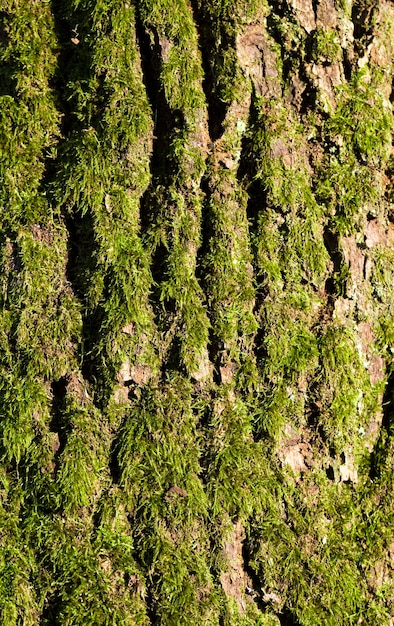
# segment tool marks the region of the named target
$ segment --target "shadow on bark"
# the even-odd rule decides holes
[[[199,37],[199,48],[201,53],[204,73],[203,88],[206,97],[208,109],[208,124],[210,137],[213,143],[220,138],[224,131],[223,125],[230,103],[226,102],[225,91],[225,83],[231,84],[231,76],[224,76],[227,71],[226,62],[234,51],[236,42],[234,25],[230,19],[219,19],[217,15],[209,15],[208,11],[204,9],[204,4],[198,0],[192,0],[191,4]],[[236,60],[235,55],[231,64],[230,74],[233,73],[232,80],[236,78]]]
[[[371,480],[379,479],[386,465],[390,452],[390,443],[393,439],[394,433],[394,370],[389,375],[382,403],[383,418],[379,438],[371,455],[370,476]]]

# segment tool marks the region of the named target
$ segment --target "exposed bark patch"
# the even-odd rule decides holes
[[[230,362],[224,365],[219,368],[220,374],[220,382],[223,384],[229,383],[233,381],[234,380],[234,376],[237,370],[237,368],[236,364]]]
[[[284,429],[284,437],[277,452],[278,456],[283,464],[289,466],[297,477],[313,465],[313,452],[305,433],[299,433],[289,424],[287,424]]]
[[[319,0],[316,4],[316,28],[335,28],[337,25],[337,12],[334,0]]]
[[[263,78],[265,77],[266,69],[271,70],[274,75],[274,79],[277,75],[277,71],[271,66],[266,67],[264,56],[267,48],[266,34],[261,23],[254,23],[249,25],[241,32],[237,36],[236,44],[237,58],[246,76],[250,77],[254,89],[257,94],[262,95],[263,91]]]
[[[377,220],[373,219],[368,221],[366,225],[365,231],[365,244],[368,248],[372,248],[381,245],[386,247],[390,242],[392,246],[394,243],[394,235],[392,227],[388,232],[384,226]]]
[[[349,451],[343,454],[343,463],[339,467],[339,477],[341,482],[345,482],[358,483],[358,476],[357,467],[355,466],[355,462],[353,454]]]
[[[246,606],[245,602],[251,601],[251,595],[254,595],[252,582],[245,569],[243,550],[243,545],[246,537],[244,528],[241,522],[239,521],[234,524],[233,529],[226,538],[223,548],[223,554],[228,565],[227,569],[221,574],[220,581],[225,594],[229,597],[235,600],[240,614],[241,615],[245,612]]]
[[[185,489],[181,488],[174,484],[168,488],[168,489],[163,499],[167,502],[172,502],[178,498],[184,498],[188,497],[188,493]]]
[[[324,66],[320,64],[311,64],[310,73],[313,85],[320,96],[320,103],[323,109],[327,112],[334,110],[337,102],[336,86],[343,84],[344,78],[341,64],[335,63]]]
[[[118,376],[118,382],[126,386],[129,386],[133,383],[137,385],[143,385],[147,383],[152,374],[152,369],[148,365],[144,364],[136,363],[132,365],[127,358],[123,363],[119,371]]]
[[[289,0],[289,5],[293,8],[294,13],[302,27],[308,34],[312,32],[316,27],[316,18],[314,4],[312,0]]]
[[[213,374],[213,364],[210,360],[208,348],[203,350],[200,360],[199,359],[198,368],[190,372],[191,378],[197,382],[197,384],[203,383],[212,380]]]
[[[80,405],[84,405],[88,402],[89,396],[85,381],[75,374],[71,374],[67,379],[67,392],[71,394],[79,403]]]
[[[384,558],[376,562],[375,563],[372,568],[367,579],[368,585],[372,593],[377,593],[385,586],[391,585],[394,578],[394,540],[388,546],[385,552]]]
[[[367,321],[365,322],[361,322],[358,326],[358,335],[360,339],[361,347],[364,359],[364,363],[369,373],[372,384],[377,384],[385,379],[385,362],[382,356],[376,355],[374,352],[374,346],[376,342],[376,336],[373,330],[372,322]]]
[[[5,272],[8,276],[9,280],[14,276],[21,271],[22,267],[22,261],[19,252],[17,243],[9,240],[5,242],[4,263],[4,268]]]
[[[53,231],[49,228],[39,224],[33,224],[31,227],[31,231],[35,240],[42,242],[49,245],[53,243]]]
[[[366,256],[364,251],[353,236],[350,237],[343,237],[341,240],[341,247],[343,254],[344,262],[348,269],[350,281],[349,278],[343,287],[345,297],[354,300],[362,310],[366,305],[363,286],[365,270],[365,262]]]

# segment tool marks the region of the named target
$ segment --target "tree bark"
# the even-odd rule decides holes
[[[0,230],[2,273],[0,337],[0,621],[6,625],[122,625],[325,626],[394,624],[393,398],[394,306],[393,114],[392,109],[394,6],[390,0],[127,0],[2,0],[0,7]]]

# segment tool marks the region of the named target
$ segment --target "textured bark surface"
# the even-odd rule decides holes
[[[394,3],[374,0],[127,0],[2,0],[0,6],[0,242],[1,246],[0,391],[0,619],[2,625],[110,625],[325,626],[394,624],[393,396],[394,312],[394,158],[393,149]]]

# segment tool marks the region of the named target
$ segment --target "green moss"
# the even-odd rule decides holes
[[[366,211],[366,207],[373,212],[378,199],[377,190],[373,171],[368,167],[359,164],[353,155],[344,163],[334,157],[330,158],[330,163],[323,176],[317,184],[316,193],[320,202],[326,205],[330,219],[330,223],[335,230],[344,235],[349,235],[353,233],[360,227]]]
[[[82,280],[78,286],[85,308],[85,344],[83,348],[91,369],[101,386],[101,399],[107,401],[126,353],[132,360],[136,357],[136,339],[121,330],[129,324],[135,324],[137,336],[143,334],[151,339],[154,332],[152,314],[148,302],[151,277],[148,265],[148,256],[142,245],[139,233],[140,199],[147,187],[150,177],[148,168],[152,127],[151,113],[142,79],[139,55],[136,42],[134,9],[115,3],[113,7],[99,4],[92,13],[78,6],[74,15],[72,6],[68,7],[66,14],[70,23],[78,22],[80,42],[73,52],[74,63],[69,66],[65,94],[73,108],[72,125],[69,138],[61,151],[57,175],[53,185],[53,193],[58,203],[78,222],[88,227],[79,236],[86,236],[91,255],[88,259],[82,245],[78,250],[77,260],[85,270],[80,273]],[[155,351],[148,338],[140,352],[140,358],[144,363],[149,359],[154,370]],[[96,336],[100,337],[100,342],[93,341]]]
[[[207,560],[207,547],[208,537],[205,527],[207,519],[207,500],[199,478],[200,471],[195,419],[190,406],[190,383],[178,376],[174,376],[160,389],[147,391],[128,413],[121,435],[118,459],[121,472],[120,484],[125,493],[127,506],[133,518],[133,534],[139,546],[140,559],[158,593],[155,609],[163,624],[210,623],[217,611],[217,602]]]
[[[231,358],[237,358],[235,345],[238,336],[252,336],[256,329],[256,325],[252,313],[254,293],[253,284],[251,280],[251,257],[248,247],[248,234],[246,226],[245,199],[241,194],[234,193],[226,194],[229,184],[229,180],[217,181],[217,186],[210,199],[209,206],[209,218],[211,225],[216,224],[209,242],[209,249],[205,257],[206,286],[213,328],[215,333],[226,345]],[[223,194],[227,202],[223,205]]]
[[[156,191],[155,196],[150,199],[157,205],[157,215],[147,234],[146,241],[153,256],[161,246],[167,251],[158,291],[160,303],[159,320],[167,317],[167,312],[175,307],[178,315],[177,334],[179,345],[179,354],[181,362],[189,374],[197,372],[206,351],[209,324],[203,304],[204,296],[196,277],[196,256],[200,241],[201,200],[198,194],[193,197],[186,188],[176,192],[174,183],[164,194],[160,186]]]
[[[162,59],[163,63],[160,77],[166,99],[171,109],[183,112],[188,123],[195,118],[196,111],[204,106],[204,96],[201,88],[202,74],[202,67],[197,44],[197,34],[190,11],[185,2],[175,2],[171,0],[162,1],[154,0],[144,0],[139,6],[139,11],[144,24],[148,30],[152,30],[152,42],[154,38],[154,31],[159,37],[159,42],[163,37],[161,46],[163,51],[165,45],[164,40],[168,46],[168,53]]]
[[[366,212],[375,213],[375,206],[379,200],[380,185],[377,175],[377,169],[385,167],[390,155],[392,123],[390,106],[379,90],[379,72],[375,76],[376,83],[371,82],[365,71],[359,70],[350,83],[338,88],[339,102],[335,112],[327,121],[324,127],[324,131],[328,148],[327,155],[320,170],[316,190],[319,201],[325,204],[334,228],[342,234],[348,235],[359,228]]]
[[[266,5],[254,0],[224,0],[219,2],[197,2],[197,17],[200,27],[201,38],[206,47],[205,61],[208,65],[206,87],[208,91],[208,98],[215,112],[224,111],[236,100],[242,100],[244,95],[245,78],[239,66],[235,44],[237,36],[241,31],[246,22],[251,21],[258,11],[267,9]]]
[[[65,275],[65,260],[67,253],[65,230],[61,225],[50,228],[35,224],[30,230],[20,233],[14,245],[21,265],[8,293],[7,304],[18,315],[14,330],[14,340],[20,361],[27,374],[33,378],[39,373],[47,379],[57,379],[64,375],[75,360],[75,349],[78,343],[81,330],[81,321],[79,308]],[[10,273],[15,271],[11,264]]]
[[[322,242],[322,209],[317,203],[312,191],[312,180],[304,159],[305,147],[305,139],[302,128],[282,104],[261,99],[257,101],[257,119],[252,129],[253,137],[250,149],[256,160],[254,179],[259,185],[264,196],[268,211],[259,211],[257,217],[256,248],[256,258],[260,272],[266,272],[270,266],[277,279],[279,266],[283,269],[285,282],[289,284],[295,283],[306,277],[315,285],[322,284],[327,264],[327,253]]]
[[[315,31],[313,39],[312,50],[312,55],[315,62],[325,62],[334,63],[338,62],[341,56],[341,48],[336,31],[331,29],[326,29],[320,28]]]
[[[38,190],[44,169],[44,160],[56,142],[59,132],[58,126],[59,117],[48,81],[55,71],[56,58],[54,52],[56,41],[53,30],[53,20],[48,6],[44,7],[38,2],[22,2],[17,6],[11,2],[4,5],[4,28],[8,44],[1,47],[0,58],[2,64],[1,79],[4,86],[1,97],[0,136],[3,148],[0,160],[1,202],[9,208],[2,216],[2,224],[7,228],[16,227],[20,218],[24,224],[40,220],[47,209]]]
[[[322,407],[319,418],[319,424],[330,445],[336,451],[344,451],[355,442],[355,435],[360,426],[365,425],[365,421],[371,413],[370,397],[372,393],[372,387],[368,373],[364,365],[353,334],[350,330],[342,326],[331,326],[319,341],[320,365],[317,378],[320,382],[316,399]]]
[[[334,32],[322,28],[308,36],[294,9],[243,0],[196,3],[150,0],[138,3],[75,0],[50,3],[5,1],[0,18],[0,141],[1,260],[0,373],[0,621],[5,624],[97,624],[143,626],[155,621],[166,626],[214,624],[273,626],[286,619],[305,625],[388,624],[393,611],[393,583],[377,581],[379,568],[388,566],[392,534],[393,438],[390,407],[385,404],[384,426],[370,456],[365,432],[379,409],[385,381],[372,385],[366,356],[385,356],[388,379],[392,362],[392,256],[386,242],[372,247],[363,237],[365,223],[373,214],[384,228],[383,169],[390,177],[391,111],[385,93],[384,72],[371,63],[337,90],[337,105],[323,114],[317,105],[314,118],[304,116],[289,87],[298,91],[310,59],[323,65],[340,61],[341,51]],[[270,70],[281,71],[283,94],[256,97],[245,78],[247,64],[237,43],[240,33],[262,67],[262,91],[270,81]],[[365,256],[364,274],[357,277],[345,261],[345,238],[350,233]],[[236,547],[235,569],[226,544],[236,523],[245,528],[246,540]],[[239,576],[244,613],[225,588],[224,575]],[[366,355],[358,335],[366,321],[375,327],[376,343]],[[253,33],[264,34],[266,26],[275,38],[275,61]],[[344,482],[340,467],[353,455],[359,480]],[[340,297],[350,300],[346,323],[339,322]],[[340,249],[326,251],[323,234],[329,231]],[[247,598],[242,585],[253,570],[253,593]],[[360,27],[362,40],[373,23],[374,11]],[[292,452],[301,457],[299,469],[288,467]]]
[[[284,607],[291,610],[301,624],[356,624],[360,618],[368,619],[373,613],[386,623],[388,613],[383,603],[372,608],[365,578],[365,570],[372,554],[365,544],[355,544],[356,537],[368,536],[373,544],[373,523],[364,507],[368,499],[360,501],[351,488],[328,485],[324,476],[315,472],[304,485],[293,490],[287,485],[283,497],[283,509],[291,520],[290,525],[284,516],[278,520],[261,518],[261,539],[256,542],[256,555],[252,565],[258,572],[266,595],[276,599],[272,601],[280,611]],[[379,553],[380,549],[375,544],[375,548]]]
[[[336,137],[341,137],[343,141],[343,151],[352,146],[357,157],[362,163],[367,163],[371,166],[379,167],[384,166],[388,159],[390,154],[392,121],[390,108],[386,100],[379,91],[377,83],[371,83],[361,70],[353,79],[350,84],[340,89],[340,102],[335,113],[328,123],[327,131]]]
[[[377,347],[385,357],[389,371],[392,366],[394,353],[393,349],[394,341],[393,323],[394,315],[394,303],[390,293],[393,278],[394,266],[394,258],[392,253],[385,248],[378,246],[373,250],[372,257],[374,261],[371,278],[371,285],[375,299],[381,303],[380,309],[375,331],[377,339]]]

